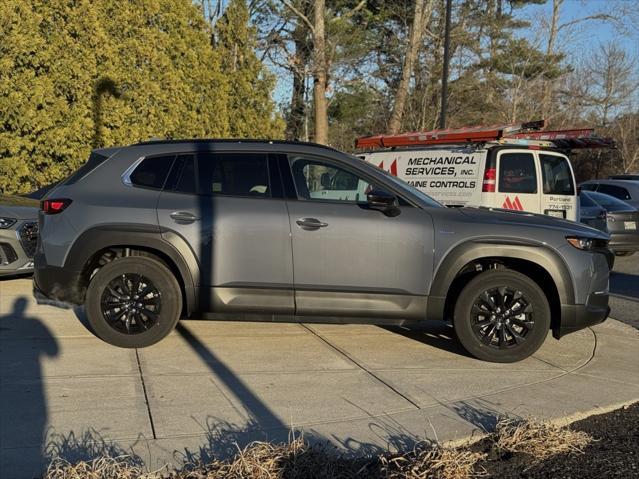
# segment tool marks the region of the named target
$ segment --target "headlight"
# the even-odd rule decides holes
[[[570,237],[566,237],[567,241],[574,247],[581,250],[590,251],[596,246],[595,242],[597,241],[590,238]]]
[[[11,218],[0,217],[0,229],[6,229],[12,226],[16,223],[17,219]]]

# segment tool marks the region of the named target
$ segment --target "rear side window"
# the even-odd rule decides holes
[[[499,177],[499,192],[512,193],[537,193],[537,181],[534,158],[531,153],[521,153],[505,153],[500,156]]]
[[[268,158],[267,154],[251,153],[202,153],[195,155],[186,155],[178,157],[167,184],[167,188],[177,192],[210,195],[240,196],[247,197],[271,197],[271,190],[269,182]]]
[[[589,183],[591,184],[582,184],[580,187],[581,189],[589,191],[596,191],[597,189],[597,184],[593,183]]]
[[[150,188],[161,189],[163,186],[174,159],[174,155],[169,156],[150,157],[143,160],[129,177],[133,185]]]
[[[598,192],[606,194],[622,200],[628,200],[632,199],[627,189],[619,186],[606,184],[599,184]]]
[[[555,155],[540,154],[540,160],[542,173],[543,187],[543,193],[557,195],[574,195],[575,191],[573,178],[567,158]]]

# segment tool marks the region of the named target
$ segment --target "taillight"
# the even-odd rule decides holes
[[[483,181],[482,192],[495,192],[496,178],[496,168],[486,168]]]
[[[44,214],[52,215],[61,213],[63,211],[71,204],[72,200],[70,199],[48,199],[41,201],[41,209]]]

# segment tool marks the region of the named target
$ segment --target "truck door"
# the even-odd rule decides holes
[[[578,205],[574,177],[571,165],[568,159],[565,155],[553,152],[545,151],[537,151],[540,167],[542,184],[541,205],[541,209],[544,214],[577,221],[579,217],[577,209]]]
[[[509,150],[498,151],[497,162],[497,186],[494,202],[493,207],[537,213],[541,213],[540,192],[534,151],[528,150]]]

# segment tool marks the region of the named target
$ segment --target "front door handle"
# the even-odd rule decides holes
[[[316,230],[328,226],[328,223],[321,222],[321,221],[315,218],[301,218],[296,221],[296,224],[305,230]]]
[[[170,217],[174,220],[178,222],[193,222],[199,220],[199,217],[198,217],[193,214],[189,212],[181,211],[177,211],[170,214]]]

